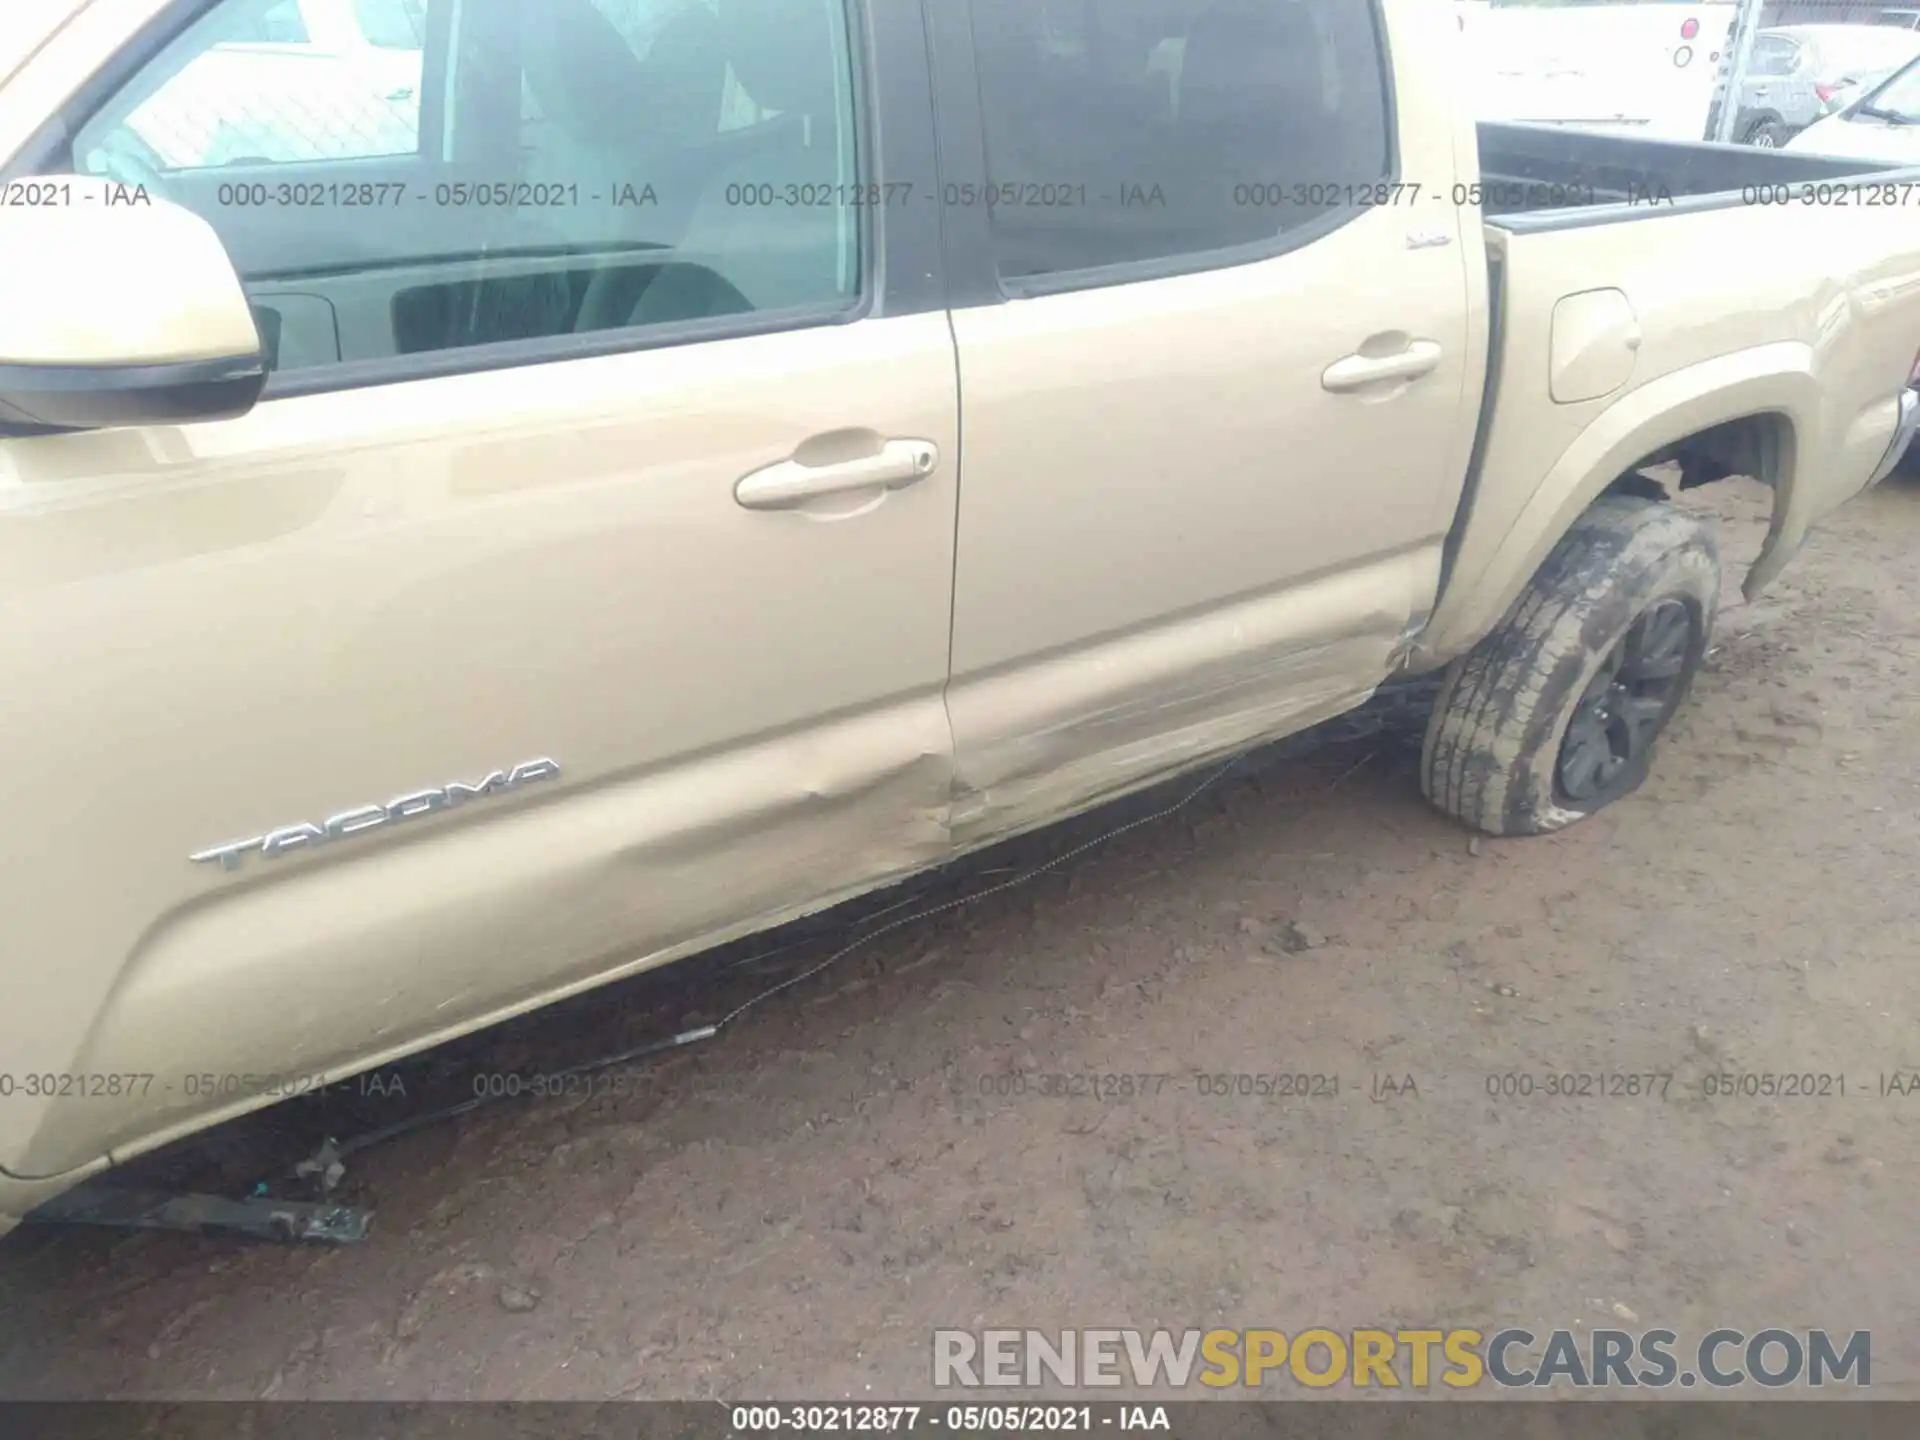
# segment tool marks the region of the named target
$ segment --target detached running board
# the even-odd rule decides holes
[[[373,1212],[331,1204],[295,1201],[258,1196],[237,1200],[211,1195],[122,1188],[84,1183],[53,1198],[23,1217],[23,1223],[85,1225],[235,1235],[287,1244],[351,1244],[366,1238]]]

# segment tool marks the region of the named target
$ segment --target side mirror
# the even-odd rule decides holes
[[[0,219],[0,433],[24,434],[223,419],[245,414],[261,394],[268,370],[253,312],[219,238],[206,220],[139,187],[93,177],[53,176],[8,182]]]

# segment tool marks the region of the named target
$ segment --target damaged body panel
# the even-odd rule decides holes
[[[1604,224],[1596,210],[1505,215],[1487,223],[1487,243],[1502,276],[1497,374],[1471,498],[1456,524],[1457,556],[1447,585],[1413,656],[1414,668],[1435,668],[1468,649],[1499,620],[1573,520],[1622,477],[1665,459],[1678,459],[1690,485],[1739,473],[1768,482],[1776,496],[1768,540],[1744,581],[1749,599],[1773,580],[1820,519],[1874,480],[1900,425],[1905,389],[1920,341],[1920,257],[1909,205],[1868,203],[1880,183],[1895,197],[1920,186],[1920,173],[1811,190],[1837,202],[1751,205],[1738,190],[1703,207],[1697,202],[1617,204]],[[1593,293],[1597,276],[1621,297],[1618,309],[1631,314],[1632,363],[1623,382],[1569,403],[1552,402],[1556,310],[1568,298]],[[1619,144],[1613,137],[1566,137],[1566,145]],[[1482,127],[1501,134],[1530,127]]]
[[[1417,214],[1388,203],[1317,221],[1328,233],[1182,273],[1040,286],[1010,302],[953,312],[964,418],[950,705],[962,788],[955,829],[970,840],[1018,831],[1226,751],[1303,727],[1364,699],[1390,670],[1395,649],[1433,600],[1445,538],[1459,501],[1486,359],[1486,277],[1478,222],[1469,210],[1423,203]],[[1399,116],[1392,143],[1403,177],[1450,190],[1457,152],[1474,144],[1471,116],[1452,108],[1446,67],[1394,61]],[[1397,54],[1447,37],[1417,6],[1393,5]]]
[[[1060,819],[1096,804],[1341,713],[1365,701],[1385,675],[1406,622],[1405,604],[1419,580],[1430,586],[1436,554],[1393,557],[1353,574],[1321,578],[1284,593],[1050,656],[954,685],[948,694],[960,763],[953,818],[956,845],[969,849]]]
[[[242,420],[150,431],[106,431],[0,441],[0,695],[0,737],[38,760],[10,782],[10,812],[35,822],[0,827],[0,904],[7,957],[60,957],[13,990],[3,1027],[7,1071],[51,1079],[0,1098],[0,1171],[42,1178],[145,1149],[192,1129],[723,937],[801,913],[944,859],[953,769],[945,710],[955,474],[949,464],[908,488],[765,515],[734,503],[734,480],[837,425],[849,390],[877,425],[957,450],[953,355],[944,316],[929,314],[700,346],[578,360],[533,409],[513,369],[267,402]],[[210,843],[460,778],[483,789],[495,766],[541,756],[515,787],[234,867],[189,861]]]

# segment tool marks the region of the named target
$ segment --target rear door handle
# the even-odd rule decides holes
[[[813,466],[790,459],[751,472],[737,481],[734,492],[737,503],[746,508],[760,510],[791,509],[813,498],[866,489],[899,488],[930,476],[938,464],[938,449],[932,442],[915,439],[889,440],[877,453],[852,460]]]
[[[1411,379],[1423,376],[1437,368],[1444,353],[1441,345],[1431,341],[1413,341],[1403,350],[1383,356],[1349,355],[1331,364],[1323,373],[1321,379],[1323,388],[1335,392],[1352,391],[1385,381]]]

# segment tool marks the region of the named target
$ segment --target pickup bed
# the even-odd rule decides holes
[[[1420,774],[1435,806],[1486,834],[1527,835],[1568,825],[1633,792],[1708,646],[1721,579],[1714,537],[1648,472],[1677,461],[1683,488],[1743,474],[1772,487],[1773,525],[1745,586],[1765,586],[1822,516],[1893,468],[1920,420],[1920,172],[1473,121],[1453,92],[1460,40],[1448,8],[1417,0],[1202,0],[1053,9],[1027,0],[661,1],[632,36],[590,0],[425,4],[415,149],[287,146],[283,159],[169,166],[128,124],[261,0],[40,0],[0,41],[0,732],[11,765],[0,831],[0,1225],[103,1169],[209,1125],[642,969],[799,917],[1338,714],[1405,672],[1443,674]],[[223,103],[202,67],[194,105]]]
[[[1892,167],[1857,160],[1798,153],[1784,155],[1749,146],[1645,138],[1557,126],[1480,121],[1477,125],[1480,176],[1485,188],[1481,213],[1504,224],[1525,213],[1533,217],[1523,224],[1532,229],[1564,228],[1575,223],[1617,223],[1629,217],[1615,211],[1576,222],[1571,212],[1626,204],[1638,210],[1697,212],[1736,206],[1838,204],[1832,186],[1889,174]],[[1829,188],[1813,193],[1802,188],[1823,184]]]

